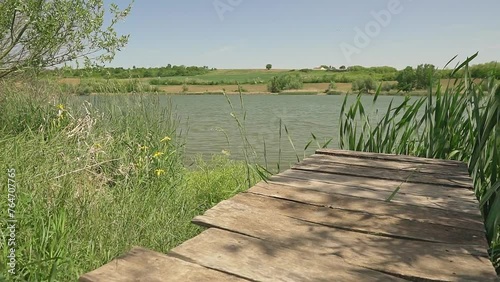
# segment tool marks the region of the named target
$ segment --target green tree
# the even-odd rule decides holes
[[[399,72],[396,78],[397,83],[398,81],[397,88],[397,89],[403,91],[408,92],[412,91],[415,86],[416,78],[415,70],[410,66],[408,66],[403,70]]]
[[[272,64],[267,64],[266,67],[267,70],[270,70],[272,68]]]
[[[105,8],[103,0],[62,0],[54,1],[32,0],[1,0],[0,5],[0,78],[10,74],[30,70],[39,70],[43,68],[58,65],[70,61],[83,62],[88,66],[113,60],[115,53],[128,43],[128,35],[119,35],[113,27],[130,12],[131,6],[121,9],[115,4],[111,4],[109,8],[110,19],[104,22]]]
[[[422,64],[417,67],[415,74],[416,79],[415,84],[416,89],[426,89],[434,82],[435,74],[435,66],[431,64]]]

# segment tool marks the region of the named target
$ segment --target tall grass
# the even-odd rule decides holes
[[[248,187],[245,165],[219,156],[210,161],[198,160],[193,167],[185,167],[183,160],[183,140],[176,134],[177,120],[168,106],[160,106],[157,96],[112,97],[101,103],[89,103],[56,94],[57,90],[44,85],[22,86],[9,83],[0,83],[0,182],[7,184],[7,169],[15,167],[17,185],[16,220],[17,218],[16,242],[17,276],[10,276],[6,271],[7,248],[1,247],[0,264],[0,280],[43,281],[74,281],[80,275],[101,266],[115,257],[124,253],[135,244],[163,252],[198,234],[201,230],[190,223],[191,219],[217,203]],[[2,229],[6,224],[7,196],[0,201]],[[1,241],[4,247],[7,242],[7,233],[3,231]],[[1,184],[1,195],[7,195],[7,185]]]
[[[399,105],[390,105],[386,112],[376,121],[370,119],[359,96],[350,107],[346,107],[348,97],[346,96],[340,113],[340,147],[352,150],[413,155],[423,157],[459,160],[468,163],[469,171],[474,181],[475,190],[485,222],[487,237],[490,243],[490,256],[498,271],[500,264],[500,88],[492,79],[481,82],[474,82],[469,76],[469,64],[476,54],[455,69],[452,75],[460,70],[464,72],[464,79],[459,80],[443,89],[439,83],[435,90],[431,89],[426,97],[412,99],[408,97]],[[380,92],[380,86],[372,102],[375,103]]]
[[[109,80],[99,79],[84,79],[78,84],[60,84],[63,91],[70,94],[83,95],[88,95],[94,93],[151,93],[162,92],[157,86],[152,86],[137,79],[128,79],[124,80],[114,79]]]

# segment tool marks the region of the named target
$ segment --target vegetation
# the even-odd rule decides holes
[[[272,93],[278,93],[284,91],[282,90],[286,90],[301,89],[303,86],[303,82],[301,76],[297,75],[286,74],[286,75],[275,76],[268,84],[268,91]]]
[[[414,89],[416,81],[416,76],[415,72],[412,67],[409,66],[397,74],[396,81],[398,82],[397,89],[401,91],[408,92],[412,91]]]
[[[267,70],[271,70],[272,68],[272,64],[267,64],[266,67]]]
[[[67,67],[55,72],[63,77],[71,77],[94,78],[116,79],[137,78],[149,78],[153,77],[157,78],[168,77],[173,77],[177,76],[181,77],[190,76],[196,76],[206,74],[215,69],[210,70],[207,66],[202,67],[192,66],[185,67],[184,65],[178,66],[168,64],[166,67],[150,68],[144,68],[142,67],[138,68],[134,67],[131,69],[125,69],[121,67],[117,68],[102,68],[80,69],[74,69]]]
[[[378,121],[372,121],[365,111],[359,96],[350,108],[346,109],[347,95],[341,110],[340,147],[345,149],[385,153],[405,154],[424,157],[459,160],[468,163],[469,171],[474,180],[474,186],[484,218],[491,249],[490,254],[494,264],[499,270],[500,264],[500,101],[500,86],[492,79],[477,83],[470,79],[470,69],[468,65],[473,56],[453,72],[452,75],[461,70],[465,77],[455,85],[450,85],[445,89],[438,85],[433,97],[429,92],[428,96],[415,100],[406,99],[402,104],[390,107]],[[375,104],[380,89],[373,99]],[[488,91],[484,94],[485,84]]]
[[[54,66],[69,61],[76,60],[85,61],[89,66],[91,62],[107,62],[111,60],[119,49],[126,45],[129,36],[119,36],[114,29],[116,23],[128,15],[130,6],[121,11],[116,4],[111,4],[109,13],[111,17],[107,21],[109,25],[104,22],[105,6],[102,0],[85,1],[71,1],[67,0],[51,1],[36,1],[6,0],[0,2],[0,78],[16,72],[37,71],[47,67]]]
[[[69,94],[84,95],[89,95],[93,93],[146,93],[161,92],[161,90],[157,87],[147,84],[136,79],[130,80],[113,80],[91,79],[86,80],[82,80],[79,84],[71,84],[65,83],[61,84],[61,88],[64,92]]]
[[[90,103],[79,99],[73,105],[68,97],[58,94],[58,89],[44,83],[21,84],[1,83],[0,89],[0,169],[5,172],[13,167],[16,172],[15,180],[17,185],[15,208],[17,222],[16,244],[17,276],[0,276],[0,281],[75,281],[79,275],[99,267],[138,244],[164,253],[202,230],[189,222],[193,217],[200,214],[217,203],[245,189],[253,180],[248,177],[245,164],[229,160],[221,156],[215,156],[210,162],[199,159],[191,169],[183,166],[183,137],[176,135],[177,120],[168,106],[160,107],[156,96],[106,97],[106,102]],[[2,248],[0,263],[0,275],[8,275],[6,268],[7,248]],[[0,209],[7,211],[7,201],[0,201]],[[2,194],[7,196],[6,185],[2,185]],[[5,173],[0,179],[7,182]],[[1,241],[6,244],[5,232]],[[6,216],[0,220],[5,225]]]
[[[368,77],[370,78],[361,79],[357,80],[352,83],[352,90],[355,91],[359,91],[359,93],[369,93],[374,90],[375,90],[376,86],[376,83],[372,78]]]

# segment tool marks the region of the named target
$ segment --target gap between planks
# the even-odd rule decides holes
[[[351,264],[405,276],[447,281],[470,280],[480,277],[486,281],[490,279],[494,280],[496,276],[487,255],[484,245],[480,242],[476,245],[465,245],[434,243],[383,237],[334,229],[325,226],[302,221],[294,218],[285,216],[273,209],[266,209],[258,208],[259,201],[254,201],[257,207],[250,206],[240,201],[242,197],[222,202],[218,205],[201,216],[196,217],[193,222],[200,225],[224,229],[269,241],[299,251],[311,251],[319,256],[338,257]]]

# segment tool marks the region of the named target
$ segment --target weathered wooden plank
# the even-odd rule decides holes
[[[196,217],[193,222],[205,226],[219,228],[274,242],[280,246],[297,250],[317,253],[324,259],[332,259],[339,257],[347,263],[402,276],[412,279],[427,279],[445,281],[494,281],[496,277],[494,270],[487,256],[486,249],[481,245],[463,245],[434,243],[385,237],[341,230],[307,222],[277,214],[271,209],[262,209],[254,208],[232,201],[224,201],[201,216]],[[286,263],[287,259],[280,254],[267,249],[265,245],[261,245],[262,249],[267,251],[274,258],[282,259]],[[206,242],[196,245],[188,255],[196,257],[196,247],[202,248],[206,245],[217,242]],[[224,258],[238,260],[238,255],[248,256],[235,250],[236,257]],[[343,281],[338,276],[331,281]],[[228,247],[222,246],[218,247],[228,251]],[[205,266],[213,267],[216,263]],[[252,259],[259,260],[254,255]],[[363,281],[369,280],[366,276]],[[290,269],[295,265],[291,264]]]
[[[388,180],[359,176],[326,173],[322,172],[295,170],[288,170],[272,177],[278,177],[282,176],[300,179],[318,181],[327,183],[331,183],[358,188],[360,187],[374,189],[395,191],[393,190],[399,187],[400,188],[399,192],[409,194],[424,196],[431,196],[453,198],[469,202],[471,201],[476,203],[476,198],[474,193],[472,190],[465,188],[450,187],[436,184],[416,183],[397,180]]]
[[[333,256],[327,256],[311,252],[305,249],[298,251],[284,247],[279,244],[218,229],[210,228],[196,237],[173,249],[170,255],[194,262],[206,267],[237,275],[255,281],[359,281],[363,280],[374,281],[402,281],[404,280],[375,271],[346,263],[340,258]]]
[[[248,281],[237,277],[213,270],[169,256],[139,247],[135,247],[130,252],[91,272],[84,275],[79,278],[80,282],[148,282],[173,281],[191,281],[195,282],[202,281]]]
[[[304,185],[291,186],[273,182],[266,183],[261,182],[256,185],[247,191],[251,193],[314,205],[337,209],[367,212],[376,215],[388,215],[400,218],[445,225],[474,230],[484,232],[484,227],[482,219],[479,214],[473,214],[462,212],[457,212],[452,209],[431,208],[426,205],[419,205],[418,202],[408,206],[408,201],[398,201],[397,198],[389,203],[380,199],[378,193],[372,194],[370,190],[366,191],[343,187],[346,191],[339,191],[339,189],[331,190],[339,193],[326,193],[322,191],[314,190],[310,189]]]
[[[367,212],[333,209],[277,199],[263,196],[248,194],[238,194],[229,201],[247,205],[252,208],[272,210],[275,213],[327,226],[364,233],[375,234],[397,238],[402,238],[427,241],[440,243],[459,244],[465,245],[476,242],[480,242],[486,248],[485,231],[474,230],[436,223],[432,223],[398,217],[390,215],[375,215]]]
[[[405,155],[401,155],[378,153],[363,152],[343,150],[333,149],[326,149],[316,149],[316,154],[334,155],[342,157],[351,157],[371,159],[388,160],[404,162],[420,163],[425,164],[433,164],[447,166],[455,167],[459,167],[467,170],[467,165],[463,162],[458,161],[454,160],[447,160],[427,158],[409,156]]]
[[[311,189],[328,193],[334,193],[350,195],[360,195],[360,197],[367,197],[382,200],[386,200],[399,186],[399,189],[393,201],[457,211],[480,215],[478,205],[473,192],[464,189],[460,190],[456,189],[458,193],[448,190],[440,193],[438,186],[422,184],[392,181],[385,181],[369,178],[340,175],[334,175],[316,172],[308,172],[297,170],[289,170],[270,178],[271,181],[278,182],[288,185]],[[459,195],[463,192],[471,193],[469,195]]]
[[[310,171],[356,176],[361,176],[373,178],[409,182],[414,183],[435,184],[453,187],[460,187],[472,189],[472,185],[469,178],[454,176],[450,176],[428,175],[417,172],[413,172],[397,170],[390,170],[382,168],[367,168],[342,164],[332,163],[326,163],[320,162],[318,159],[310,160],[305,160],[293,166],[292,169],[296,169]]]
[[[372,168],[381,168],[394,170],[411,171],[417,171],[421,173],[429,174],[430,176],[435,175],[449,177],[453,178],[455,176],[460,177],[460,179],[465,179],[472,181],[469,175],[467,168],[458,167],[452,166],[453,167],[443,165],[409,162],[402,162],[398,161],[351,157],[331,155],[321,154],[315,154],[303,159],[306,160],[316,160],[323,163],[333,163],[351,165]]]

